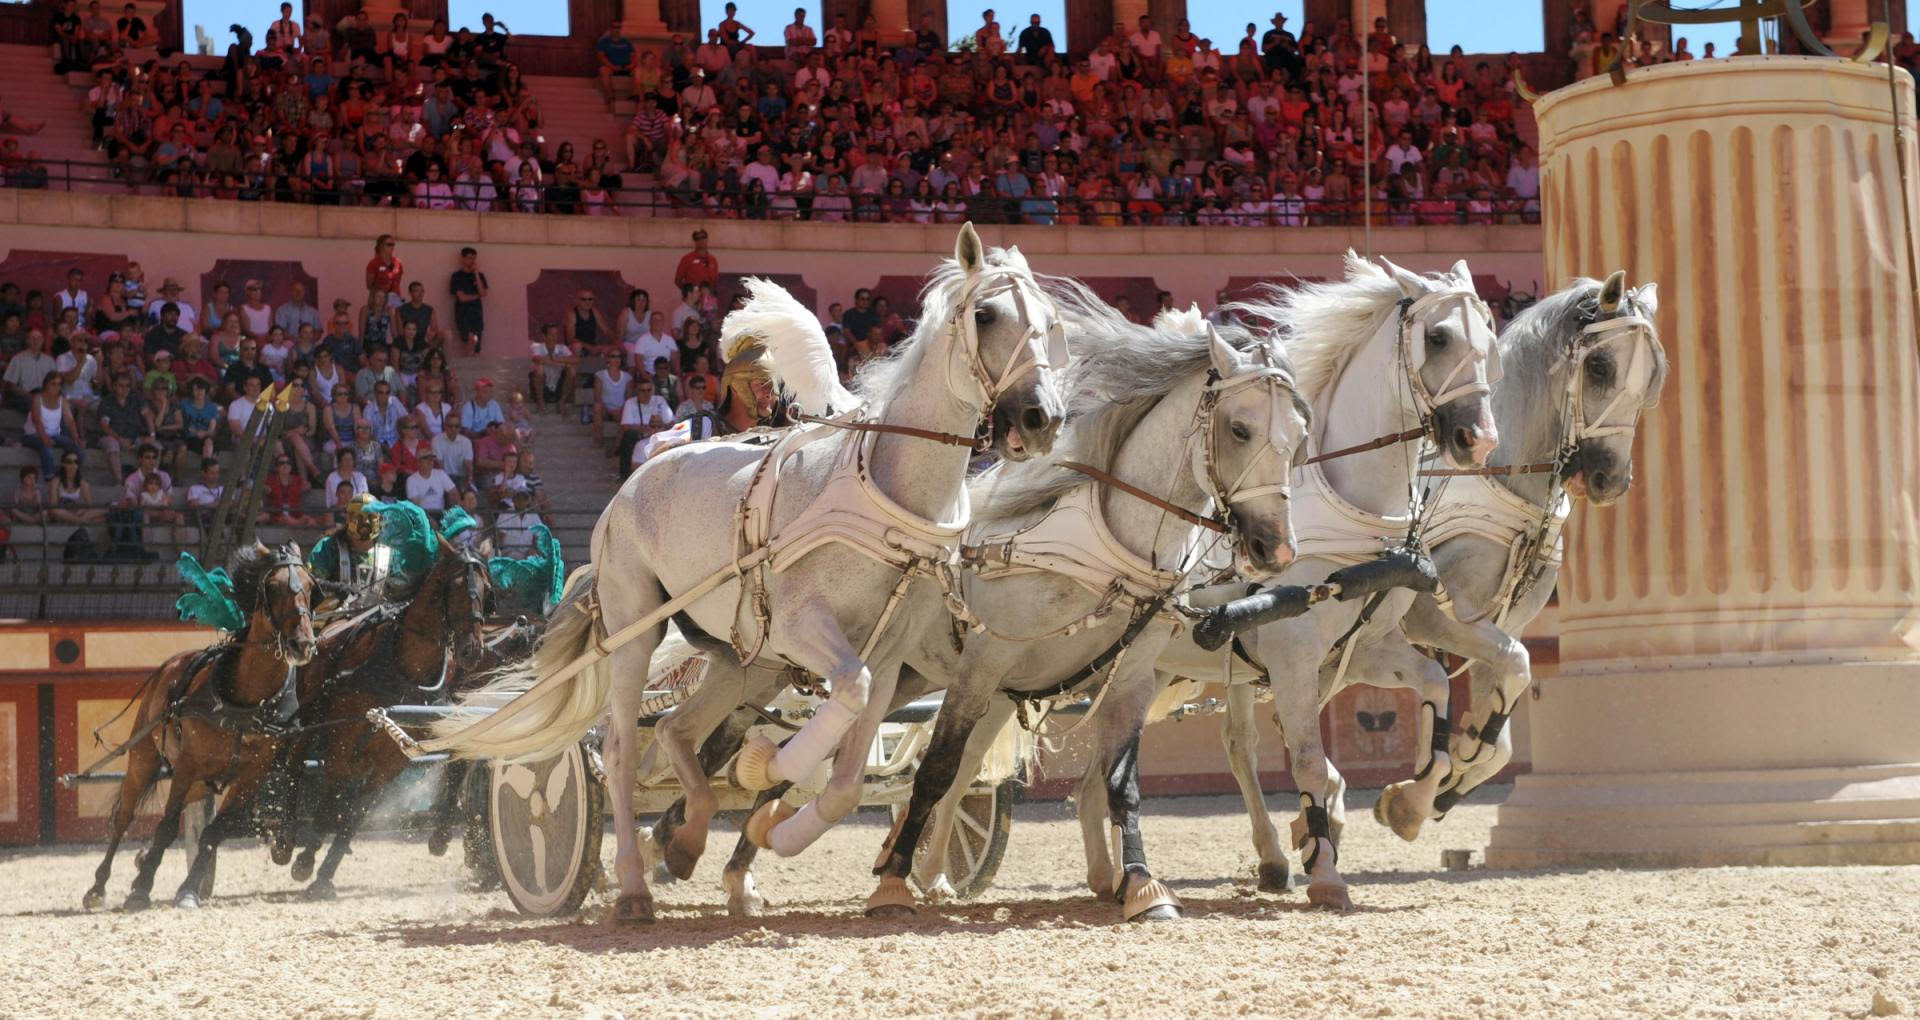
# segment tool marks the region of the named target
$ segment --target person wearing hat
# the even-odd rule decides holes
[[[430,449],[420,452],[417,471],[406,480],[406,495],[410,501],[435,514],[445,509],[447,505],[447,496],[457,492],[458,488],[446,472],[439,467],[436,455]]]
[[[167,305],[173,305],[177,314],[176,323],[177,328],[188,333],[194,332],[197,320],[194,305],[182,298],[182,285],[177,278],[169,276],[164,278],[158,300],[150,300],[146,306],[147,313],[154,321],[165,323],[164,314]]]
[[[152,354],[152,366],[144,375],[141,385],[142,392],[151,394],[157,384],[163,386],[171,393],[178,392],[178,378],[173,369],[174,358],[171,351],[163,348]]]
[[[475,380],[472,398],[463,403],[460,410],[460,425],[462,433],[477,443],[486,433],[489,425],[504,422],[504,414],[493,394],[494,389],[492,380],[488,377],[481,377]]]
[[[683,288],[692,284],[702,284],[715,289],[719,282],[719,272],[717,258],[707,249],[708,233],[703,227],[692,233],[693,250],[683,255],[675,269],[674,280],[677,287]]]

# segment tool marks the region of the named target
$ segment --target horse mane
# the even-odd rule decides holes
[[[1101,466],[1110,464],[1120,445],[1157,402],[1193,373],[1211,364],[1211,344],[1204,317],[1196,311],[1160,314],[1149,327],[1133,323],[1078,281],[1057,277],[1041,277],[1043,285],[1056,304],[1073,354],[1062,387],[1070,395],[1066,424],[1049,456],[1021,463],[1004,463],[970,481],[970,495],[983,518],[1000,519],[1017,517],[1045,507],[1086,480],[1083,475],[1056,467],[1059,461],[1070,460]],[[1215,326],[1220,338],[1238,351],[1252,351],[1264,346],[1273,364],[1291,371],[1292,362],[1281,348],[1240,325]]]
[[[263,580],[277,562],[276,554],[264,545],[257,543],[236,549],[229,555],[228,574],[232,583],[235,601],[242,614],[249,617],[260,607],[260,597]]]
[[[955,308],[955,300],[965,288],[969,276],[954,258],[944,258],[933,270],[920,294],[920,314],[912,334],[883,357],[869,360],[859,368],[853,381],[852,390],[865,400],[877,416],[891,397],[898,394],[905,381],[918,367],[929,345],[929,337],[946,326]],[[1011,270],[1032,278],[1033,274],[1017,249],[990,248],[987,252],[984,269]]]
[[[1234,317],[1272,324],[1294,363],[1298,393],[1316,407],[1353,356],[1371,337],[1404,296],[1390,274],[1349,249],[1345,255],[1346,279],[1336,282],[1300,282],[1291,288],[1263,283],[1256,296],[1224,306]]]

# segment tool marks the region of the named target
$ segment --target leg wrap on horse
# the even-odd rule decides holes
[[[1438,707],[1431,702],[1423,702],[1421,708],[1424,717],[1422,723],[1430,727],[1429,754],[1425,763],[1416,773],[1413,779],[1417,781],[1426,779],[1432,773],[1439,756],[1448,752],[1450,722],[1447,717],[1439,712]]]
[[[1326,808],[1313,803],[1310,797],[1303,796],[1303,816],[1306,823],[1306,831],[1301,843],[1302,847],[1311,846],[1303,861],[1304,868],[1310,873],[1316,868],[1322,851],[1318,840],[1325,839],[1329,847],[1333,845],[1329,814]],[[1337,862],[1337,848],[1331,851]]]
[[[768,848],[782,857],[794,856],[806,849],[835,823],[824,818],[818,809],[817,801],[808,801],[796,814],[774,826],[768,834]]]
[[[837,690],[834,696],[821,705],[812,719],[782,745],[772,760],[769,778],[776,782],[791,782],[803,779],[833,752],[840,740],[856,719],[858,711],[840,701],[840,694]]]

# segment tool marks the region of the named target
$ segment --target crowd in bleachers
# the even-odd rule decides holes
[[[132,188],[243,199],[609,215],[634,205],[698,216],[898,222],[1293,225],[1355,222],[1369,205],[1380,223],[1520,222],[1537,216],[1537,166],[1518,134],[1510,68],[1401,45],[1379,20],[1363,38],[1346,21],[1294,31],[1279,14],[1231,42],[1198,38],[1183,20],[1165,37],[1144,18],[1069,56],[1035,15],[1015,35],[985,10],[980,28],[953,48],[928,19],[895,39],[882,38],[871,17],[856,31],[842,17],[817,35],[799,11],[777,47],[763,47],[731,13],[700,41],[677,35],[663,48],[635,44],[616,21],[593,48],[606,99],[637,103],[618,153],[602,138],[576,144],[544,136],[540,106],[508,55],[510,35],[489,16],[481,31],[416,30],[404,13],[376,29],[362,11],[334,25],[294,19],[288,4],[258,50],[243,33],[219,70],[200,76],[184,61],[128,61],[129,31],[69,0],[56,21],[65,67],[92,70],[97,81],[88,98],[99,146]],[[626,171],[652,174],[650,188],[622,190]]]
[[[473,248],[462,251],[460,267],[435,288],[454,302],[455,321],[447,324],[426,300],[426,282],[406,273],[391,237],[382,236],[367,267],[365,301],[336,299],[329,310],[316,308],[298,281],[271,295],[261,280],[241,280],[238,298],[228,281],[213,282],[202,305],[181,300],[181,281],[164,276],[154,288],[139,263],[99,281],[72,269],[63,288],[49,295],[0,281],[0,401],[25,417],[20,432],[0,438],[38,452],[38,462],[20,468],[9,516],[19,524],[203,525],[224,491],[222,455],[242,444],[257,405],[272,396],[283,426],[270,451],[257,502],[259,522],[301,528],[323,526],[359,492],[412,501],[434,514],[458,504],[484,521],[498,514],[535,515],[548,505],[534,453],[536,422],[523,394],[486,378],[460,380],[448,365],[449,344],[480,346],[486,283]],[[94,491],[82,468],[92,456],[106,459],[112,491]]]

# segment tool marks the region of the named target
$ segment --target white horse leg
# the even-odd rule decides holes
[[[1014,705],[1009,699],[997,697],[990,700],[988,711],[976,724],[969,738],[952,786],[936,805],[931,823],[921,843],[925,851],[916,865],[915,876],[929,903],[957,898],[957,893],[945,874],[945,864],[960,805],[967,795],[987,754],[1014,713]]]
[[[1259,740],[1256,722],[1256,690],[1251,683],[1233,683],[1227,687],[1227,718],[1221,732],[1230,769],[1240,790],[1252,829],[1252,840],[1258,856],[1258,889],[1267,892],[1286,892],[1289,887],[1289,867],[1285,846],[1268,812],[1259,778],[1256,750]]]
[[[1413,778],[1385,786],[1375,806],[1374,817],[1405,841],[1414,841],[1433,809],[1434,799],[1451,772],[1451,760],[1448,750],[1448,724],[1450,708],[1450,685],[1444,667],[1394,636],[1386,640],[1375,650],[1379,667],[1368,674],[1382,681],[1391,676],[1397,686],[1412,687],[1420,698],[1416,739],[1415,774]]]
[[[1107,821],[1104,776],[1091,759],[1074,794],[1077,818],[1080,824],[1087,867],[1087,884],[1094,897],[1101,899],[1110,899],[1117,893],[1118,875],[1110,845]]]
[[[1512,745],[1507,723],[1531,680],[1530,657],[1523,643],[1486,621],[1464,625],[1446,614],[1426,596],[1417,599],[1404,620],[1409,640],[1442,648],[1472,660],[1471,702],[1451,743],[1452,774],[1443,780],[1433,806],[1433,818],[1441,817],[1469,791],[1492,778],[1511,759]]]
[[[840,742],[827,788],[792,816],[774,826],[768,834],[768,848],[783,857],[793,856],[801,852],[858,805],[865,777],[865,766],[880,725],[886,715],[898,677],[899,664],[895,662],[884,666],[874,674],[874,687],[850,729]]]
[[[610,919],[614,924],[651,923],[654,919],[651,895],[646,882],[647,865],[635,826],[634,789],[640,750],[639,714],[649,677],[650,657],[664,634],[663,625],[644,632],[591,668],[610,670],[610,712],[605,743],[607,774],[616,840],[615,870],[621,891]],[[662,602],[658,582],[650,575],[622,577],[622,583],[603,583],[599,588],[603,614],[609,627],[614,629],[651,611]]]
[[[710,822],[718,806],[709,778],[699,759],[699,747],[745,697],[746,671],[725,657],[710,657],[699,688],[655,727],[655,740],[664,752],[684,792],[686,802],[683,820],[660,850],[667,870],[677,878],[688,878],[704,850]]]
[[[766,789],[778,783],[804,780],[841,742],[842,738],[867,707],[874,677],[851,644],[830,609],[823,603],[815,602],[798,609],[785,628],[785,637],[792,649],[789,658],[800,667],[828,680],[832,693],[800,731],[777,747],[763,736],[753,738],[739,756],[735,768],[736,780],[747,789]],[[887,698],[873,699],[884,705]]]
[[[1334,844],[1326,796],[1333,787],[1334,772],[1328,760],[1320,734],[1316,676],[1310,672],[1306,676],[1274,677],[1274,720],[1285,737],[1291,757],[1291,772],[1299,792],[1300,812],[1290,827],[1291,840],[1301,854],[1301,862],[1308,879],[1307,892],[1311,904],[1345,910],[1351,906],[1346,883],[1336,869],[1337,850]]]

